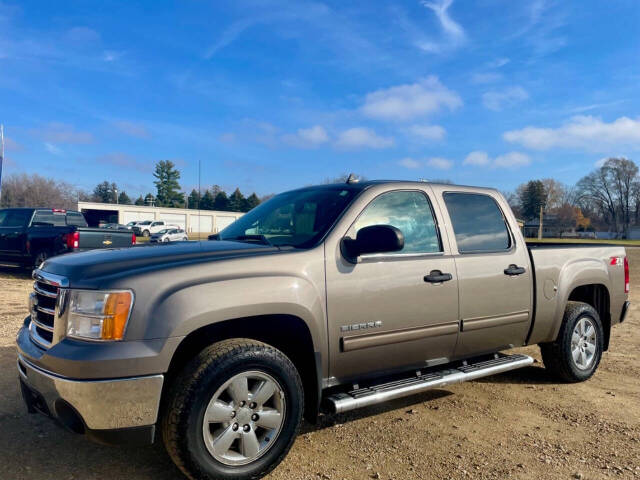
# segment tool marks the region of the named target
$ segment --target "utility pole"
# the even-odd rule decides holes
[[[543,233],[543,207],[542,204],[540,207],[539,218],[538,240],[542,239]]]

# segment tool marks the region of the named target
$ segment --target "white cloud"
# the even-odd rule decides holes
[[[315,148],[329,141],[329,136],[324,128],[320,125],[316,125],[306,129],[301,129],[297,130],[296,134],[283,135],[283,141],[293,146],[301,148]]]
[[[434,157],[427,160],[426,165],[429,167],[438,169],[442,170],[446,170],[450,169],[453,165],[453,161],[444,158],[438,157]]]
[[[366,148],[380,149],[393,146],[395,140],[391,137],[385,137],[377,135],[374,131],[368,128],[360,127],[356,127],[344,131],[340,134],[335,144],[339,148],[349,149]]]
[[[463,162],[463,165],[467,165],[482,166],[487,165],[491,162],[487,153],[483,151],[473,151],[468,154]]]
[[[440,157],[434,157],[423,160],[416,159],[409,157],[407,157],[400,160],[397,164],[408,169],[431,168],[433,169],[446,170],[450,169],[453,166],[454,162],[448,159]]]
[[[146,127],[142,124],[128,121],[118,121],[113,124],[119,131],[127,135],[137,138],[145,139],[150,138],[150,134]]]
[[[433,11],[436,16],[445,35],[446,41],[437,42],[429,40],[418,41],[416,46],[425,52],[439,54],[445,51],[463,44],[466,40],[466,36],[463,27],[451,18],[448,11],[454,0],[443,0],[429,1],[423,0],[422,4]]]
[[[442,127],[438,125],[421,125],[417,124],[409,127],[408,132],[413,136],[418,138],[422,140],[442,140],[446,134],[446,130]]]
[[[414,159],[409,157],[406,157],[399,161],[398,164],[408,169],[418,169],[422,165],[420,161]]]
[[[486,166],[494,168],[515,168],[529,165],[531,161],[530,157],[524,153],[513,151],[496,157],[492,159],[485,151],[473,151],[468,154],[463,162],[463,165],[480,166]]]
[[[510,59],[506,57],[501,57],[489,62],[486,64],[487,68],[491,68],[492,69],[496,68],[500,68],[504,66],[510,62]]]
[[[502,74],[494,72],[489,72],[485,73],[474,73],[471,78],[471,82],[475,84],[485,84],[497,82],[503,78]]]
[[[523,153],[514,151],[503,155],[501,155],[495,158],[493,163],[495,167],[513,168],[530,165],[531,161],[529,156]]]
[[[501,91],[493,91],[485,92],[482,96],[483,103],[485,107],[491,110],[498,111],[506,107],[510,107],[529,98],[528,92],[523,88],[519,86],[507,88]]]
[[[386,120],[404,121],[438,112],[443,108],[453,110],[462,105],[462,101],[457,93],[448,89],[434,76],[430,76],[416,83],[400,85],[375,91],[366,95],[365,103],[362,108],[362,112],[369,117]]]
[[[55,155],[60,155],[63,153],[61,149],[55,145],[51,143],[47,142],[44,142],[44,146],[47,151],[48,152]]]
[[[612,147],[626,146],[635,150],[640,150],[640,119],[634,119],[626,117],[620,117],[612,122],[608,123],[597,117],[589,116],[575,116],[557,128],[544,128],[529,126],[519,130],[506,131],[502,136],[508,142],[520,144],[530,149],[543,150],[554,148],[563,148],[579,150],[596,151],[608,150]]]
[[[93,142],[94,138],[92,134],[88,132],[75,130],[74,126],[58,122],[52,122],[39,129],[34,129],[30,130],[31,134],[40,138],[44,141],[50,144],[58,143],[71,144],[88,144]]]

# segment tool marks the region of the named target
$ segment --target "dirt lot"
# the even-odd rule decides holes
[[[528,368],[347,414],[322,418],[317,426],[306,425],[287,458],[269,478],[276,479],[366,479],[531,478],[542,479],[599,478],[640,478],[640,267],[640,248],[629,249],[632,269],[633,306],[626,322],[614,329],[610,349],[593,379],[581,385],[557,384],[547,376],[540,363]],[[137,449],[99,446],[62,430],[41,415],[28,415],[19,395],[13,342],[25,314],[26,296],[32,286],[28,276],[11,270],[0,270],[0,289],[3,293],[0,305],[0,480],[25,479],[178,479],[182,476],[169,461],[160,445]],[[521,349],[540,360],[537,346]]]

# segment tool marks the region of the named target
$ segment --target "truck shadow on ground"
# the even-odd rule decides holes
[[[558,380],[548,373],[541,363],[538,363],[531,366],[521,368],[509,371],[496,375],[481,378],[473,381],[473,382],[499,384],[519,384],[534,385],[559,384]]]
[[[3,279],[30,280],[31,278],[32,270],[28,269],[16,267],[4,266],[0,266],[0,274]]]

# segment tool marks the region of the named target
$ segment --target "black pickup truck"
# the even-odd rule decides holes
[[[0,264],[32,268],[38,266],[49,257],[70,252],[109,247],[129,247],[136,243],[135,235],[128,231],[109,230],[97,228],[89,228],[81,212],[67,210],[39,208],[10,208],[0,210]]]

